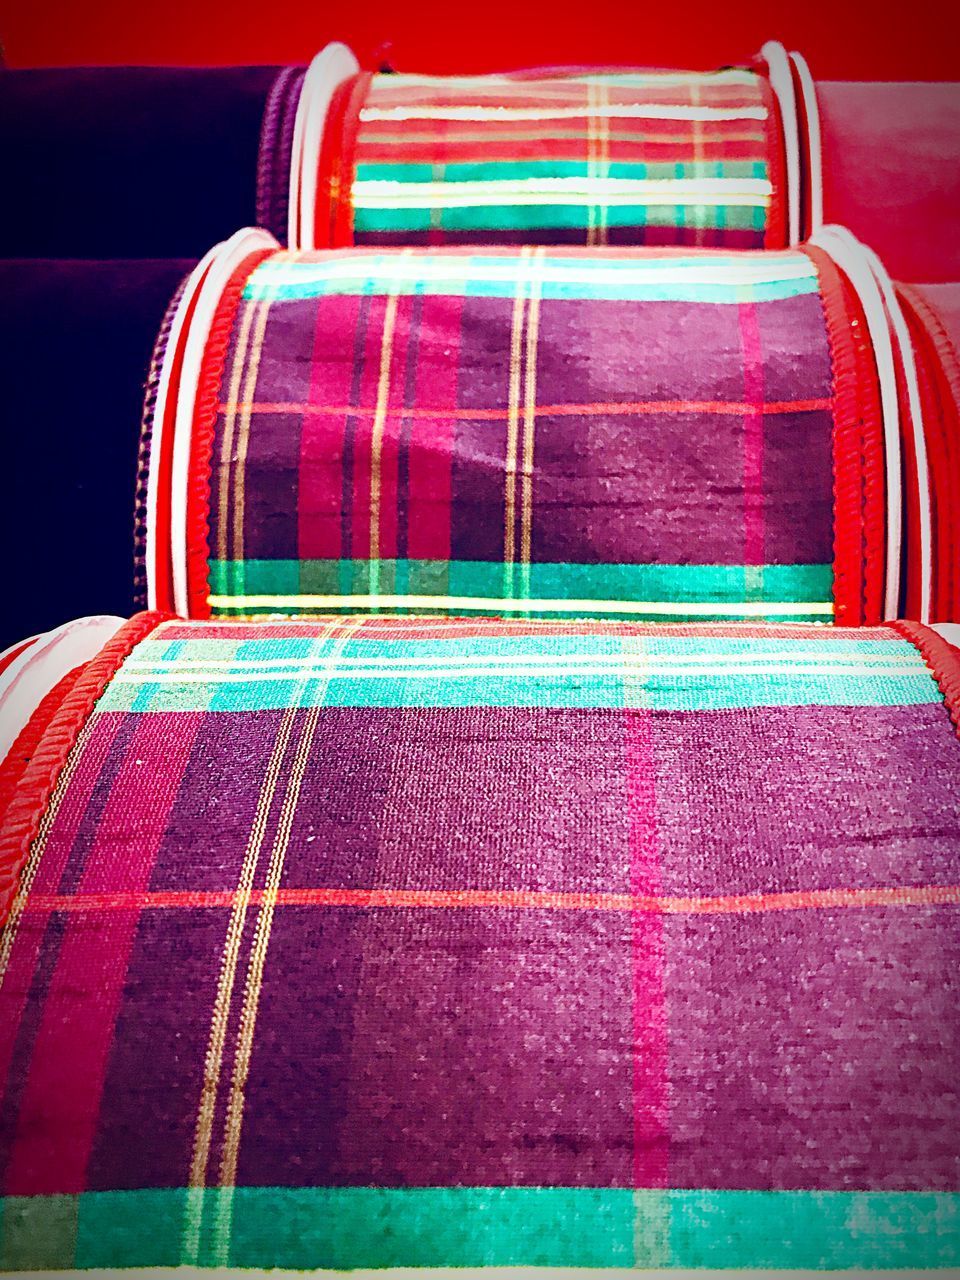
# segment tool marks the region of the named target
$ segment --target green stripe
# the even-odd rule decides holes
[[[409,208],[354,208],[354,229],[358,234],[382,232],[422,232],[438,226],[444,231],[513,230],[553,230],[588,227],[589,211],[601,203],[586,201],[580,204],[480,204],[457,208],[433,208],[429,206]],[[682,226],[686,210],[695,209],[702,214],[704,226],[720,226],[743,230],[763,231],[766,225],[767,201],[754,206],[734,204],[704,205],[694,201],[670,205],[638,204],[605,206],[607,227],[647,226],[668,228]],[[552,285],[544,285],[543,297],[555,297]],[[709,295],[702,300],[722,300]],[[584,293],[576,296],[606,296]],[[471,286],[470,293],[481,291]]]
[[[743,601],[770,603],[770,617],[776,617],[776,604],[823,604],[832,600],[833,578],[831,565],[767,565],[763,566],[533,563],[528,574],[514,573],[514,577],[515,599],[699,603],[733,604]],[[373,592],[371,560],[310,560],[210,561],[210,594],[214,596],[299,595],[361,595]],[[489,613],[501,612],[504,595],[504,564],[500,562],[405,560],[377,560],[376,590],[383,595],[490,597]],[[810,614],[790,614],[792,621],[824,621],[825,612],[811,610]],[[683,620],[682,616],[643,614],[644,621]],[[699,621],[709,620],[711,615],[697,614]],[[715,615],[730,620],[735,614]],[[627,610],[621,617],[637,616]],[[603,617],[617,617],[616,611]]]
[[[391,1189],[242,1187],[230,1192],[204,1191],[205,1218],[215,1214],[219,1196],[232,1195],[233,1230],[226,1264],[239,1267],[336,1268],[519,1266],[814,1269],[941,1268],[960,1266],[960,1195],[943,1193],[670,1190],[486,1187]],[[9,1197],[2,1202],[0,1264],[7,1270],[176,1266],[181,1260],[186,1190],[148,1190],[27,1198]],[[207,1241],[199,1265],[217,1264]]]
[[[738,179],[766,179],[767,167],[762,159],[706,161],[691,160],[678,162],[613,162],[603,166],[602,177],[611,179],[650,180],[683,178]],[[596,169],[584,160],[564,161],[494,161],[444,164],[440,180],[444,183],[516,180],[539,178],[596,177]],[[435,168],[430,164],[395,162],[358,164],[354,185],[367,181],[422,182],[438,182]]]
[[[659,259],[619,257],[522,259],[518,256],[446,255],[426,254],[406,260],[391,253],[288,263],[267,261],[252,273],[243,291],[247,300],[295,300],[331,295],[428,294],[432,295],[512,297],[534,279],[541,297],[551,299],[678,301],[742,304],[744,300],[770,301],[817,293],[820,286],[812,262],[803,255],[775,255],[763,269],[757,259],[724,257]],[[726,225],[739,225],[736,220],[744,210],[724,210]],[[474,216],[477,210],[444,210],[444,214]],[[646,209],[645,219],[652,224],[658,212]],[[566,217],[569,211],[559,210],[558,216]]]

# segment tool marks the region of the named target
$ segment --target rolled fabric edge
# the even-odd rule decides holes
[[[960,359],[946,327],[936,309],[916,286],[898,283],[895,288],[908,325],[924,403],[924,426],[929,468],[929,487],[933,521],[934,577],[932,595],[933,620],[960,617]]]
[[[268,96],[262,119],[258,150],[256,181],[255,214],[257,224],[268,228],[282,241],[287,233],[287,203],[289,192],[290,147],[284,141],[292,106],[294,114],[298,103],[304,69],[295,64],[283,68],[278,74]]]
[[[66,672],[41,700],[13,746],[17,749],[31,747],[30,759],[12,763],[6,784],[10,787],[10,798],[0,822],[0,929],[6,922],[18,894],[21,876],[48,805],[72,751],[94,707],[122,662],[135,646],[171,615],[160,612],[145,612],[126,621],[111,619],[116,625],[110,638],[102,640],[95,654]],[[81,619],[65,626],[71,627],[91,621]]]
[[[960,624],[948,624],[949,630],[947,636],[938,628],[911,621],[899,620],[888,624],[895,631],[913,644],[922,656],[944,698],[944,703],[958,737],[960,739],[960,651],[953,636],[960,640]]]
[[[148,565],[148,540],[151,462],[155,419],[163,371],[172,330],[190,279],[188,275],[183,279],[171,298],[163,317],[152,351],[145,384],[134,492],[133,535],[133,594],[135,609],[147,608],[149,570]]]
[[[178,611],[192,618],[209,618],[209,559],[211,467],[215,430],[230,338],[245,285],[255,267],[275,250],[269,247],[261,247],[245,254],[233,268],[220,290],[203,348],[195,392],[190,437],[184,452],[187,460],[186,474],[173,480],[183,488],[184,518],[183,551],[184,579],[184,599],[177,599]],[[231,265],[230,255],[225,255],[225,266]]]

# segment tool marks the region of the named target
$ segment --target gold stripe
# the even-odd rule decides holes
[[[233,537],[233,558],[237,561],[242,561],[244,556],[245,469],[248,452],[251,420],[251,412],[245,408],[240,415],[235,469],[232,531]],[[244,402],[250,403],[254,401],[265,330],[271,303],[265,299],[259,304],[253,324],[253,335],[242,396]]]
[[[315,704],[308,710],[296,749],[274,837],[266,881],[256,925],[248,969],[224,1128],[224,1143],[219,1182],[227,1194],[218,1198],[215,1228],[215,1255],[220,1266],[228,1265],[232,1217],[233,1197],[245,1106],[245,1092],[252,1055],[265,966],[280,885],[292,827],[325,693],[333,673],[332,669]],[[316,640],[322,645],[340,629],[342,635],[327,659],[333,666],[360,622],[342,628],[338,622],[331,621]]]
[[[198,1257],[206,1178],[212,1140],[213,1126],[229,1016],[246,913],[282,762],[286,752],[297,708],[287,708],[282,718],[261,787],[241,870],[236,899],[228,922],[224,950],[213,1008],[188,1186],[190,1191],[185,1212],[182,1260],[194,1263]]]
[[[376,595],[379,584],[382,443],[389,402],[390,372],[395,325],[399,296],[395,290],[387,295],[384,317],[380,356],[376,404],[371,432],[370,525],[370,562],[371,592]],[[405,258],[411,255],[411,249],[405,249],[398,257]]]
[[[526,341],[526,360],[524,374],[524,443],[523,447],[520,557],[523,568],[523,595],[529,596],[532,529],[532,498],[536,413],[538,333],[540,309],[540,295],[539,282],[531,280]],[[546,251],[542,246],[535,251],[535,258],[542,258]]]
[[[221,449],[217,499],[218,505],[218,520],[217,541],[218,555],[226,555],[228,550],[228,531],[230,527],[229,503],[233,461],[232,457],[237,408],[239,404],[240,384],[247,353],[253,318],[257,304],[245,302],[230,375],[228,400]]]
[[[58,779],[49,802],[42,816],[37,835],[31,846],[26,864],[21,875],[17,892],[13,899],[7,921],[0,936],[0,989],[4,981],[25,905],[28,898],[41,860],[44,854],[51,829],[82,755],[89,741],[97,716],[95,711],[87,720],[81,730]]]
[[[591,599],[528,599],[520,601],[505,597],[428,595],[310,594],[260,594],[241,596],[210,596],[211,607],[238,610],[245,608],[294,609],[333,609],[377,606],[386,607],[512,611],[537,611],[595,613],[645,613],[712,616],[716,615],[774,617],[814,614],[820,616],[832,616],[833,602],[720,602],[698,601],[694,602]]]
[[[505,452],[504,551],[504,595],[513,595],[513,567],[516,557],[516,535],[515,526],[517,449],[519,432],[520,396],[523,351],[522,340],[525,319],[527,282],[522,269],[518,274],[512,317],[509,369],[507,430]],[[519,256],[519,262],[526,268],[530,258],[530,248],[524,245]]]

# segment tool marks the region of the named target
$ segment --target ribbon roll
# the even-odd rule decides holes
[[[364,250],[293,254],[268,248],[262,236],[224,250],[215,284],[198,283],[198,300],[180,302],[178,339],[158,361],[169,372],[148,430],[152,499],[140,528],[152,605],[194,616],[371,610],[686,619],[870,622],[899,615],[901,536],[887,538],[888,509],[900,510],[900,480],[886,482],[901,449],[897,371],[890,334],[878,355],[861,295],[827,248],[744,255],[608,249]],[[869,260],[856,245],[848,251],[869,275]]]
[[[127,624],[88,662],[40,730],[0,834],[4,934],[0,960],[0,1074],[6,1094],[0,1250],[10,1269],[209,1267],[316,1269],[494,1266],[857,1269],[960,1266],[960,1014],[960,842],[959,652],[928,628],[682,627],[395,618],[185,623],[145,615]]]
[[[310,67],[298,110],[299,144],[294,146],[288,243],[301,247],[488,243],[701,245],[734,248],[782,247],[799,236],[799,155],[791,70],[782,46],[770,42],[751,66],[713,72],[568,70],[462,77],[362,73],[344,45],[329,45]]]

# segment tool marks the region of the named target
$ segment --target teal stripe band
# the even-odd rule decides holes
[[[603,166],[602,177],[613,179],[644,180],[701,178],[762,180],[767,178],[767,166],[763,160],[723,160],[691,161],[683,162],[613,162]],[[534,178],[593,178],[597,171],[584,160],[570,161],[548,160],[544,161],[502,161],[446,164],[442,166],[440,181],[444,183],[519,180]],[[367,181],[438,182],[437,173],[432,165],[398,162],[389,163],[362,163],[357,166],[355,184]]]
[[[183,1257],[186,1189],[81,1193],[73,1196],[9,1197],[2,1202],[0,1264],[6,1270],[175,1266],[179,1264],[297,1269],[336,1268],[519,1266],[814,1269],[945,1268],[960,1265],[960,1195],[948,1193],[668,1190],[484,1187],[390,1189],[245,1187],[204,1191],[199,1257]],[[224,1196],[232,1198],[232,1231],[224,1254],[216,1254],[212,1226]]]
[[[833,599],[833,570],[830,564],[744,565],[596,564],[538,563],[506,570],[502,562],[420,560],[343,560],[339,559],[209,561],[211,596],[355,595],[364,593],[491,597],[491,611],[496,611],[498,598],[512,599],[702,603],[762,602],[772,604],[822,604]],[[809,620],[824,621],[822,610],[810,613]],[[793,621],[804,615],[791,614]]]

